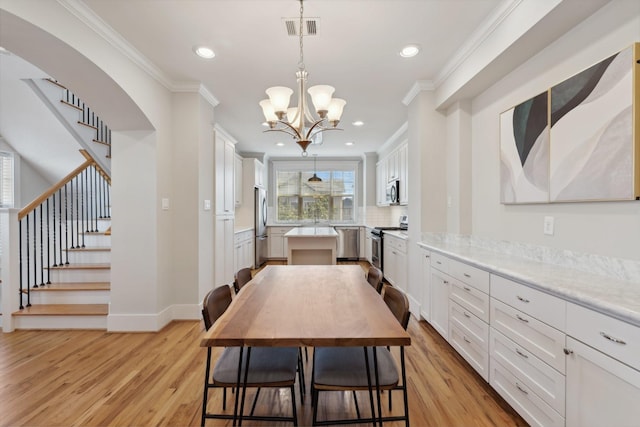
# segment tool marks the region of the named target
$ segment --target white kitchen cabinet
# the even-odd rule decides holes
[[[235,162],[234,173],[234,186],[235,202],[234,204],[236,208],[241,205],[243,201],[243,161],[242,157],[236,154],[234,162]]]
[[[379,161],[376,165],[376,202],[377,206],[388,206],[389,204],[386,198],[387,176],[387,165],[386,161]]]
[[[567,357],[567,370],[566,427],[597,427],[604,426],[629,427],[638,425],[640,418],[640,372],[568,336],[567,343],[567,348],[570,353]]]
[[[428,322],[431,322],[431,312],[430,308],[431,302],[431,252],[423,248],[421,251],[422,284],[421,305],[421,311],[420,315]]]
[[[449,305],[449,342],[468,363],[488,382],[489,373],[489,356],[488,349],[489,327],[487,323],[470,312],[452,299]]]
[[[221,132],[217,131],[215,138],[214,156],[215,172],[215,209],[216,215],[233,215],[235,208],[235,196],[234,185],[235,175],[234,171],[235,165],[235,148],[234,143],[226,138]]]
[[[252,268],[254,263],[254,245],[253,241],[254,237],[254,231],[252,229],[235,233],[234,241],[235,263],[235,272],[243,268]]]
[[[448,341],[449,337],[449,298],[450,280],[448,275],[435,268],[433,262],[433,256],[432,259],[431,288],[431,299],[430,304],[431,318],[431,324],[441,336]]]
[[[288,250],[287,239],[283,236],[294,227],[268,227],[269,251],[269,258],[276,259],[286,259],[288,254]]]
[[[370,234],[371,229],[365,226],[364,231],[364,257],[368,262],[372,264],[373,263],[372,256],[372,247],[371,232]]]
[[[245,185],[245,188],[251,187],[252,188],[257,187],[262,188],[266,188],[265,181],[265,169],[263,163],[257,159],[253,158],[245,158],[243,161],[243,170],[244,168],[243,176],[246,181],[249,185]]]
[[[409,197],[408,160],[408,144],[403,144],[398,151],[398,166],[399,170],[398,172],[400,183],[400,188],[399,201],[400,205],[407,205],[409,201]]]
[[[216,287],[233,282],[235,271],[234,272],[235,264],[234,257],[235,253],[234,248],[234,218],[230,216],[216,216],[214,234],[214,278]]]
[[[383,234],[383,257],[384,275],[387,281],[404,292],[407,292],[407,271],[408,269],[406,240],[387,233]]]
[[[389,155],[385,157],[387,168],[387,183],[399,179],[399,152],[396,148],[396,150],[392,151]]]

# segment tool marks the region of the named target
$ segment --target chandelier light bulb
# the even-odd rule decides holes
[[[261,101],[260,102],[259,104],[262,108],[263,114],[267,122],[271,126],[272,122],[274,124],[276,123],[278,119],[276,115],[272,104],[270,100],[269,99],[265,99]]]
[[[336,127],[340,120],[345,104],[346,106],[346,100],[338,98],[333,98],[329,104],[327,118],[333,127]]]

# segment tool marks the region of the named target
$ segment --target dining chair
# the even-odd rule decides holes
[[[253,420],[290,421],[297,426],[297,413],[295,397],[295,380],[300,361],[298,348],[256,347],[251,349],[238,347],[225,347],[217,360],[211,373],[211,358],[212,348],[207,346],[207,354],[201,423],[203,427],[207,418],[216,419],[236,419],[240,390],[236,393],[234,414],[221,414],[207,413],[208,393],[209,388],[223,388],[223,411],[226,411],[226,387],[237,387],[239,378],[245,378],[246,357],[250,357],[248,371],[246,378],[246,387],[258,389],[255,396],[249,416],[242,415],[242,419]],[[289,388],[291,394],[292,410],[292,417],[270,416],[253,416],[260,388]],[[204,298],[202,313],[207,331],[223,313],[232,302],[232,294],[230,286],[224,285],[209,292]]]
[[[373,348],[366,348],[369,365],[369,378],[367,374],[365,352],[362,347],[319,347],[314,350],[311,390],[313,410],[313,425],[325,425],[370,422],[376,423],[378,419],[382,421],[397,421],[404,420],[406,425],[409,426],[408,406],[404,357],[404,348],[400,347],[402,383],[401,384],[396,363],[390,349],[383,347],[376,347],[379,390],[388,390],[389,394],[394,390],[403,390],[405,416],[392,416],[382,417],[380,400],[378,395],[378,417],[377,419],[372,395],[370,395],[371,418],[361,418],[355,391],[369,390],[369,379],[374,382],[375,374]],[[318,399],[320,391],[352,391],[356,412],[356,419],[351,419],[318,421],[317,417],[318,407]],[[402,292],[388,285],[385,289],[383,297],[387,306],[402,326],[406,329],[410,316],[408,299]]]
[[[368,283],[377,291],[375,292],[381,293],[383,282],[383,274],[381,270],[374,266],[370,266],[366,276]]]
[[[252,278],[251,268],[241,268],[236,274],[234,280],[234,289],[237,294],[247,282],[248,283]]]

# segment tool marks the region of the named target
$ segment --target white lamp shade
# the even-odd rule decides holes
[[[286,87],[277,86],[266,89],[266,94],[268,95],[274,110],[277,113],[281,112],[284,113],[286,112],[289,105],[291,95],[293,94],[293,90]]]
[[[322,111],[327,111],[332,98],[331,98],[335,90],[334,87],[327,85],[316,85],[308,89],[308,92],[311,96],[313,104],[317,112]]]
[[[273,107],[270,100],[269,99],[265,99],[261,101],[260,101],[259,105],[261,106],[265,119],[268,122],[275,122],[278,120]]]
[[[296,107],[291,107],[287,109],[287,119],[289,123],[293,123],[296,120],[298,112],[298,108]]]
[[[333,98],[330,103],[328,108],[327,119],[330,121],[339,121],[341,117],[344,107],[346,104],[346,100],[338,98]]]

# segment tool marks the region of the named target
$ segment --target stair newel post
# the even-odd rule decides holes
[[[99,218],[101,219],[105,218],[104,215],[104,179],[101,174],[99,177],[98,190],[97,201],[97,205],[99,208]]]
[[[19,297],[19,308],[20,310],[24,309],[23,300],[23,257],[22,242],[23,238],[22,233],[22,220],[18,220],[19,240]],[[27,234],[28,232],[28,224],[27,226]]]
[[[69,252],[69,233],[68,226],[69,222],[68,209],[68,197],[67,186],[65,183],[64,187],[65,201],[65,209],[64,207],[65,215],[65,246],[66,260],[65,264],[68,265],[69,263],[69,256],[68,258]]]
[[[26,217],[26,233],[25,250],[27,257],[27,264],[25,269],[27,273],[26,288],[27,286],[27,307],[31,306],[30,301],[30,267],[29,244],[29,214]]]
[[[50,218],[49,203],[49,199],[46,200],[47,226],[47,276],[47,280],[46,284],[51,284],[50,277],[50,247],[51,249],[50,240]]]

